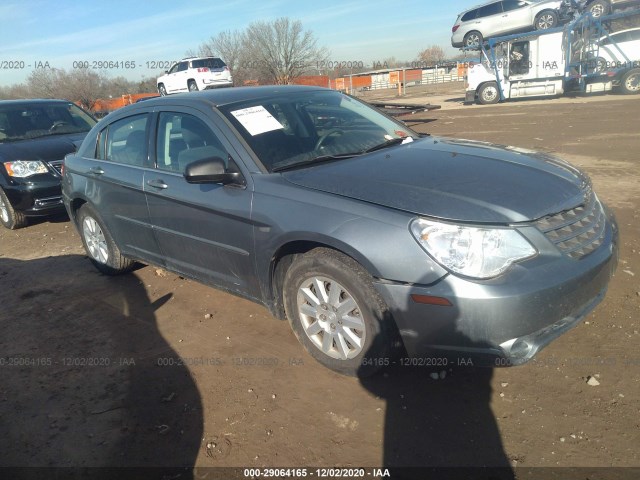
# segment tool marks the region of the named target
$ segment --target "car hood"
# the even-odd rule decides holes
[[[0,143],[0,160],[4,161],[27,160],[41,160],[45,161],[62,160],[69,153],[76,152],[86,135],[86,133],[79,133],[49,136],[12,142]]]
[[[518,148],[466,140],[456,140],[431,137],[350,159],[316,165],[281,173],[286,180],[297,185],[409,212],[414,214],[464,222],[505,224],[530,221],[572,208],[582,203],[591,186],[587,176],[571,165],[550,155]]]

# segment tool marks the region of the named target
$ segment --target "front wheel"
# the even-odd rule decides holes
[[[542,12],[536,17],[535,22],[535,30],[544,30],[556,27],[558,24],[558,15],[553,11],[548,10]]]
[[[167,94],[166,88],[165,88],[164,84],[159,84],[158,86],[158,90],[161,96],[166,96]]]
[[[588,10],[594,18],[598,18],[602,16],[607,15],[609,12],[610,7],[608,2],[603,0],[597,0],[589,5]]]
[[[478,102],[483,105],[499,103],[500,96],[497,83],[495,82],[489,82],[482,85],[478,92]]]
[[[27,220],[25,215],[21,212],[15,210],[8,199],[4,191],[0,187],[0,222],[5,227],[12,230],[21,228],[27,225]]]
[[[621,79],[620,87],[620,91],[624,94],[636,94],[640,93],[640,69],[633,69],[623,75]]]
[[[190,92],[194,92],[199,90],[197,85],[195,81],[189,81],[188,85],[188,89]]]
[[[122,256],[112,237],[101,219],[89,205],[85,204],[80,209],[77,214],[80,235],[87,254],[94,265],[99,271],[107,275],[116,275],[128,272],[135,266],[133,261]]]
[[[371,277],[359,264],[349,257],[330,249],[318,248],[296,258],[285,275],[283,287],[283,298],[286,315],[297,338],[312,357],[328,368],[342,374],[362,377],[371,375],[381,368],[390,364],[393,347],[392,322],[386,306],[374,288]]]

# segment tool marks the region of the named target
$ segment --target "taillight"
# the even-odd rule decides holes
[[[454,25],[452,28],[452,33],[455,33],[458,29],[460,25]]]
[[[201,73],[208,72],[210,71],[209,68],[205,67],[200,67],[202,68],[198,68],[197,71]]]

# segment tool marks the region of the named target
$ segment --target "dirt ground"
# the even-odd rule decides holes
[[[453,100],[446,108],[410,118],[417,131],[493,142],[554,152],[588,171],[601,198],[615,210],[621,229],[620,264],[605,300],[580,325],[551,344],[526,366],[492,370],[450,365],[444,378],[435,380],[431,369],[394,368],[366,381],[340,376],[316,364],[297,342],[287,323],[273,319],[264,308],[148,265],[127,276],[112,278],[100,275],[86,259],[77,233],[66,218],[48,219],[17,231],[0,231],[0,466],[82,467],[133,466],[187,467],[169,478],[225,478],[214,467],[252,467],[511,466],[517,478],[640,478],[640,463],[640,127],[640,97],[613,96],[521,102],[488,107],[462,107]],[[468,471],[463,478],[489,478],[480,473]],[[423,471],[415,478],[441,478]],[[589,376],[600,382],[596,387],[586,383]]]

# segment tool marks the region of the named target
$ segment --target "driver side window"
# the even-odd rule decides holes
[[[188,165],[194,161],[217,157],[222,159],[228,165],[229,154],[212,130],[202,121],[196,117],[188,114],[171,112],[162,112],[159,117],[156,148],[157,156],[156,163],[157,169],[183,173]]]

